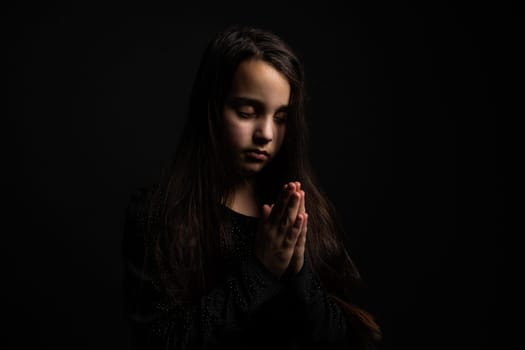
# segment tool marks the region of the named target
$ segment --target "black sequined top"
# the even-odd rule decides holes
[[[144,219],[144,206],[147,191],[141,190],[133,195],[129,204],[124,231],[123,251],[125,268],[124,289],[126,315],[131,323],[137,349],[288,349],[354,349],[356,344],[350,324],[340,308],[323,287],[307,258],[301,271],[284,282],[274,277],[254,255],[251,246],[259,219],[243,215],[228,208],[233,223],[232,227],[236,246],[237,264],[231,269],[221,285],[217,285],[195,305],[171,307],[164,303],[165,298],[143,271],[144,253],[144,235],[141,223]]]

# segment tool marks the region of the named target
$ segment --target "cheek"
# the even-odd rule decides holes
[[[276,151],[278,151],[282,146],[283,145],[286,133],[286,129],[287,128],[283,127],[276,130],[275,135],[276,135],[275,142]]]
[[[243,146],[248,141],[246,141],[249,130],[247,130],[246,126],[241,125],[234,122],[226,122],[225,129],[226,137],[229,143],[233,146]]]

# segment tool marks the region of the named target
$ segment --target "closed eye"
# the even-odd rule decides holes
[[[238,115],[242,118],[249,119],[247,118],[255,117],[256,115],[256,113],[252,113],[239,111],[236,111]]]
[[[279,112],[281,113],[277,113],[274,118],[280,124],[285,123],[287,119],[287,113],[283,112]]]

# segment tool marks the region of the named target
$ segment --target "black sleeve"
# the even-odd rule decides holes
[[[318,276],[312,268],[310,260],[306,257],[302,270],[298,273],[289,277],[287,284],[290,300],[293,304],[297,314],[302,321],[301,326],[303,335],[302,339],[306,348],[317,349],[321,348],[326,349],[353,349],[360,348],[373,349],[373,344],[361,344],[362,340],[352,327],[345,313],[322,285]]]
[[[228,275],[223,284],[213,289],[195,305],[170,306],[165,300],[164,294],[155,287],[155,283],[144,273],[144,231],[143,227],[144,207],[144,190],[132,196],[128,209],[124,229],[123,254],[125,267],[124,282],[125,312],[131,324],[138,348],[157,349],[209,349],[237,338],[244,328],[249,326],[252,315],[267,301],[281,292],[283,286],[255,257],[251,257]]]

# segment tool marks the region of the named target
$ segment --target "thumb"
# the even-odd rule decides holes
[[[263,219],[266,220],[267,220],[272,210],[273,206],[274,205],[263,204],[262,213]]]

